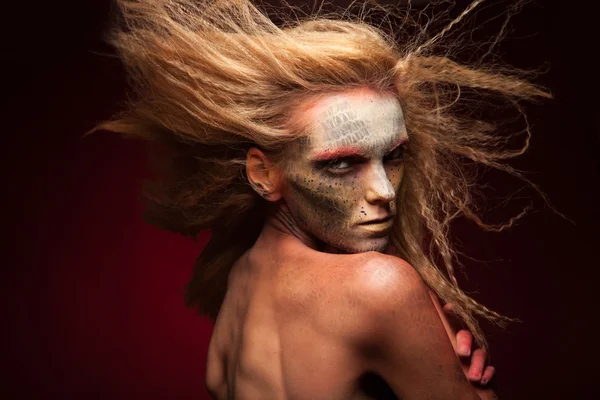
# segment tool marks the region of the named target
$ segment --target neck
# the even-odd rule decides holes
[[[274,207],[269,210],[264,226],[264,230],[271,230],[276,232],[293,238],[301,242],[306,246],[314,250],[326,253],[335,254],[348,254],[348,252],[336,247],[323,243],[307,231],[301,227],[291,213],[286,203],[282,201],[272,206]],[[384,253],[389,255],[400,256],[398,252],[394,249],[391,242]]]
[[[274,205],[269,211],[265,223],[265,227],[295,238],[302,242],[306,246],[315,250],[319,250],[321,246],[316,238],[301,227],[292,215],[286,203],[282,201]]]
[[[286,203],[282,201],[273,206],[273,207],[269,212],[265,223],[265,227],[290,236],[298,240],[308,247],[315,250],[328,253],[344,253],[341,250],[329,245],[324,244],[307,231],[300,226],[297,221],[291,213]]]

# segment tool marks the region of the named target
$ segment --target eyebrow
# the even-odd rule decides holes
[[[330,161],[342,158],[361,157],[366,157],[367,153],[363,150],[357,147],[351,146],[342,147],[325,151],[317,154],[313,158],[312,156],[313,161],[321,162],[324,161]]]
[[[388,154],[392,152],[397,148],[402,145],[406,143],[409,139],[407,135],[404,135],[394,143],[392,147],[391,145],[391,150],[390,150],[385,154]]]
[[[338,148],[324,151],[313,156],[312,159],[313,161],[320,162],[332,161],[338,159],[344,158],[361,157],[368,157],[368,154],[362,149],[358,147],[352,146],[345,146]],[[399,139],[392,145],[390,150],[386,152],[386,155],[390,153],[400,146],[408,141],[408,136],[404,135]]]

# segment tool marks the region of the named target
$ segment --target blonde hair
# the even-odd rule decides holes
[[[528,146],[528,138],[519,149],[506,149],[507,138],[496,134],[495,124],[468,117],[460,93],[468,88],[480,99],[501,96],[518,107],[518,100],[550,96],[547,92],[521,79],[517,74],[461,65],[447,57],[431,54],[445,32],[427,40],[417,39],[400,43],[381,29],[365,22],[367,18],[309,15],[299,19],[290,18],[278,26],[248,0],[148,0],[134,1],[118,0],[122,23],[111,36],[131,79],[134,95],[123,114],[96,127],[155,143],[161,176],[145,185],[146,220],[157,227],[195,237],[204,229],[211,229],[211,240],[196,262],[193,277],[187,286],[186,303],[214,320],[224,299],[229,271],[237,259],[253,245],[263,225],[265,201],[250,187],[245,176],[245,153],[253,145],[277,155],[284,154],[287,146],[306,133],[289,125],[292,114],[308,98],[356,86],[368,86],[376,90],[392,90],[401,102],[410,139],[405,152],[405,179],[397,200],[398,214],[391,240],[399,255],[413,265],[430,288],[445,302],[451,302],[480,345],[485,348],[487,343],[475,317],[482,317],[501,325],[511,320],[476,302],[459,288],[453,271],[457,258],[448,238],[450,222],[461,214],[488,230],[503,230],[524,213],[499,226],[488,225],[480,219],[473,199],[475,175],[465,168],[465,159],[521,176],[503,161],[522,154]],[[436,258],[444,266],[445,274],[436,266]]]

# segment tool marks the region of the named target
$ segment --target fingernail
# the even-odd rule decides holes
[[[471,352],[470,348],[468,346],[464,346],[462,347],[461,348],[461,354],[464,356],[470,356],[470,352]]]
[[[488,379],[484,378],[481,380],[481,384],[483,385],[487,384],[487,380]]]

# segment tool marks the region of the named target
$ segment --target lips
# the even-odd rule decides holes
[[[386,217],[380,218],[364,222],[362,222],[358,225],[365,225],[378,224],[385,223],[391,220],[392,218],[392,216],[388,216]]]
[[[392,217],[388,216],[388,217],[371,220],[363,223],[359,224],[359,229],[369,233],[368,235],[376,237],[382,237],[386,235],[392,227],[393,223]]]

